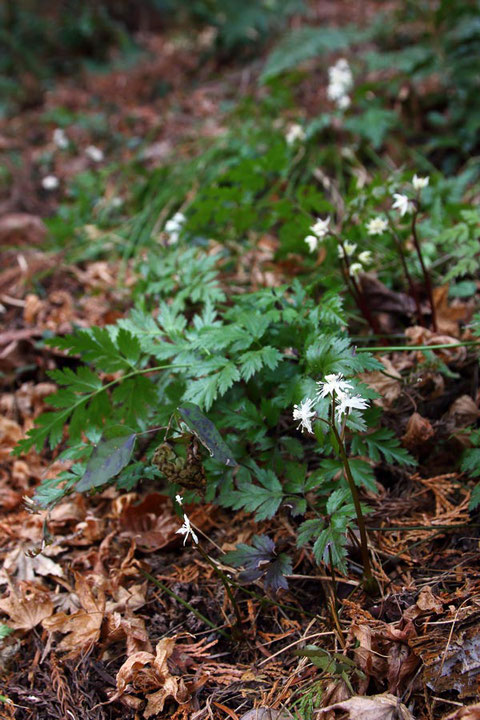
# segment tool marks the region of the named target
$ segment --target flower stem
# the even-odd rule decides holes
[[[351,494],[355,509],[360,536],[363,565],[363,582],[365,590],[370,593],[375,593],[377,586],[376,580],[373,576],[370,561],[368,545],[368,540],[365,522],[357,489],[351,471],[348,458],[344,444],[336,427],[335,422],[332,422],[332,429],[338,445],[340,455]]]
[[[416,308],[419,324],[424,326],[424,320],[417,291],[407,265],[405,254],[402,245],[401,241],[396,232],[392,221],[389,214],[387,214],[390,224],[390,229],[392,233],[397,251],[400,257],[405,277],[410,290],[410,293],[414,300]]]
[[[370,312],[362,291],[359,287],[355,279],[350,274],[350,267],[347,255],[343,241],[340,236],[334,234],[334,236],[341,247],[343,251],[343,258],[340,259],[340,265],[342,274],[346,285],[355,302],[374,334],[381,335],[379,326],[376,320]]]
[[[426,291],[428,295],[429,301],[431,307],[432,327],[435,332],[437,331],[437,327],[436,312],[433,299],[433,293],[430,275],[425,265],[422,254],[417,231],[416,223],[418,215],[418,203],[416,209],[413,213],[412,218],[411,231],[413,240],[424,278]]]

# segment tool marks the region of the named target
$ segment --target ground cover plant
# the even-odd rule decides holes
[[[104,63],[86,72],[82,45],[72,44],[69,75],[57,75],[54,61],[39,66],[43,84],[30,107],[12,90],[0,128],[4,167],[0,176],[4,270],[0,273],[2,417],[0,423],[1,570],[0,575],[0,706],[6,717],[311,719],[320,717],[467,718],[477,717],[478,533],[479,476],[478,311],[479,176],[474,53],[480,10],[477,2],[367,4],[353,17],[347,3],[298,3],[232,3],[148,3],[140,30],[136,13],[111,3],[85,10],[89,23],[45,20],[53,48],[63,33],[97,42],[106,28],[115,28],[96,57]],[[10,37],[20,55],[36,11],[33,3],[10,16]],[[14,57],[1,59],[15,76]],[[38,45],[38,62],[49,50]]]

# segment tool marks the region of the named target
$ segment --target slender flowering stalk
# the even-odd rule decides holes
[[[312,433],[312,420],[318,418],[329,425],[335,437],[338,450],[355,509],[360,536],[364,573],[364,580],[365,588],[369,591],[374,591],[376,583],[373,577],[370,562],[367,532],[357,488],[355,484],[343,438],[343,431],[339,432],[337,423],[346,423],[349,414],[353,411],[362,411],[368,407],[369,401],[359,394],[353,394],[353,384],[340,373],[333,373],[325,376],[324,380],[317,382],[316,401],[330,397],[330,409],[327,417],[320,417],[314,407],[315,400],[308,398],[304,399],[301,404],[294,406],[293,414],[294,420],[300,420],[300,427]]]
[[[422,269],[425,285],[431,308],[432,327],[434,331],[437,331],[437,326],[436,311],[434,302],[432,285],[430,275],[425,265],[417,232],[416,223],[419,211],[418,204],[412,216],[411,228],[412,236],[417,255]]]
[[[177,530],[175,534],[179,534],[184,535],[183,545],[185,545],[187,540],[190,535],[194,543],[198,545],[199,540],[191,525],[190,521],[186,513],[184,511],[183,516],[183,525]],[[180,495],[176,495],[175,499],[179,505],[183,506],[183,499]]]
[[[405,255],[403,248],[401,239],[399,238],[392,220],[389,214],[387,213],[390,224],[390,229],[392,233],[397,251],[400,257],[403,271],[410,290],[410,293],[414,300],[419,324],[423,326],[423,314],[421,308],[420,302],[416,288],[408,268]]]

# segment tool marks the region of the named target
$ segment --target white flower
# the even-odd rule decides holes
[[[181,495],[177,494],[175,497],[176,502],[180,505],[184,504],[183,503],[183,499]]]
[[[371,251],[366,250],[359,253],[358,258],[359,262],[363,265],[367,265],[371,263],[372,261],[372,255]]]
[[[356,409],[360,410],[367,409],[369,401],[359,395],[352,396],[348,394],[345,394],[341,396],[340,395],[336,408],[337,419],[339,420],[352,409]]]
[[[363,270],[362,264],[359,262],[355,262],[354,264],[353,262],[349,269],[349,273],[351,277],[356,278]]]
[[[427,186],[429,183],[429,176],[424,177],[420,177],[415,174],[414,175],[412,181],[413,186],[415,190],[420,190]]]
[[[317,413],[312,409],[314,402],[311,398],[307,398],[298,405],[294,405],[293,414],[293,419],[301,421],[300,422],[297,429],[301,428],[306,430],[310,433],[313,433],[311,422]]]
[[[323,239],[329,232],[328,228],[330,221],[330,217],[328,217],[324,220],[320,219],[322,218],[317,218],[315,224],[310,227],[310,231],[311,230],[315,236],[316,235],[318,239]]]
[[[301,125],[297,124],[291,124],[285,136],[286,141],[288,145],[292,145],[298,142],[303,142],[306,138],[306,134],[304,130]]]
[[[388,227],[388,221],[378,215],[377,217],[371,219],[366,226],[368,235],[381,235]]]
[[[348,94],[353,84],[353,76],[349,65],[346,59],[341,58],[328,70],[329,80],[329,84],[327,90],[327,96],[331,101],[335,102],[340,109],[346,109],[350,104],[350,99]]]
[[[309,235],[304,238],[304,242],[308,245],[309,249],[310,252],[314,252],[316,249],[318,245],[318,237],[314,235]]]
[[[96,163],[101,163],[104,159],[104,154],[102,150],[96,146],[90,145],[85,149],[85,153],[89,159]]]
[[[328,395],[342,397],[350,392],[353,388],[351,383],[343,378],[343,374],[339,373],[340,374],[330,374],[325,376],[325,380],[317,382],[318,388],[317,396],[320,398],[324,398]]]
[[[393,195],[394,202],[392,205],[392,209],[397,209],[402,217],[408,212],[411,211],[411,203],[406,195],[400,194],[395,192]]]
[[[42,186],[45,190],[50,191],[56,190],[59,186],[59,181],[57,177],[53,175],[48,175],[43,178],[41,182]]]
[[[180,231],[182,227],[186,220],[185,216],[180,212],[176,212],[165,224],[165,231],[168,233],[176,232]]]
[[[182,526],[177,530],[175,534],[180,534],[185,536],[183,544],[185,545],[189,535],[191,535],[193,541],[197,544],[199,543],[198,537],[194,531],[191,526],[190,520],[186,514],[184,514],[184,521]]]
[[[53,141],[59,149],[66,149],[69,145],[69,141],[67,136],[65,132],[62,128],[56,128],[53,133]]]

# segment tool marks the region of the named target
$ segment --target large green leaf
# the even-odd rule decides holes
[[[105,484],[113,477],[117,475],[129,462],[132,454],[136,437],[135,433],[116,437],[105,440],[101,440],[95,448],[87,464],[86,471],[82,478],[75,486],[75,490],[79,492],[87,491]]]

